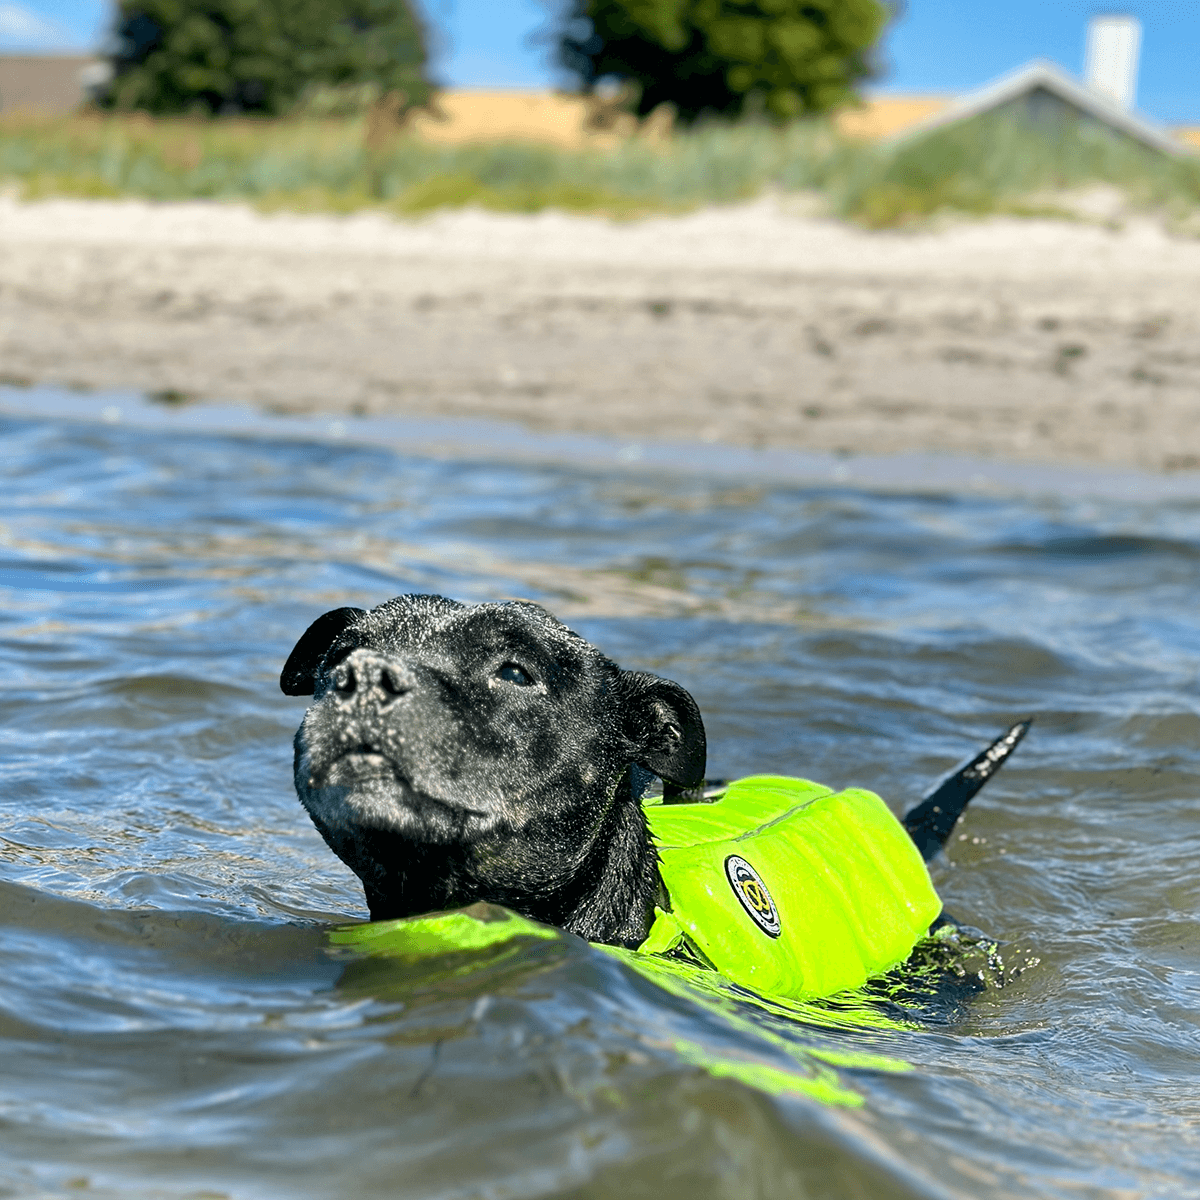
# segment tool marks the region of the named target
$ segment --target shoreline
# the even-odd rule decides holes
[[[233,204],[0,200],[0,381],[226,400],[292,416],[407,419],[454,417],[519,424],[536,433],[590,435],[630,444],[687,443],[839,456],[945,455],[1015,464],[1068,464],[1174,472],[1200,469],[1200,315],[1200,242],[1173,238],[1147,218],[1120,229],[1065,221],[994,219],[905,233],[874,233],[806,215],[777,198],[624,224],[552,213],[518,217],[463,209],[405,223],[366,213],[350,217],[263,215]]]
[[[233,402],[163,402],[135,392],[82,392],[50,387],[17,388],[0,385],[0,417],[34,420],[48,419],[203,436],[228,436],[330,443],[391,451],[415,457],[622,473],[634,477],[692,477],[744,488],[789,486],[850,489],[879,493],[991,497],[1040,497],[1067,501],[1200,502],[1200,471],[1158,472],[1093,464],[1024,463],[940,453],[891,453],[847,456],[830,452],[759,448],[682,440],[639,442],[593,434],[538,432],[520,424],[465,417],[343,416],[274,413]]]

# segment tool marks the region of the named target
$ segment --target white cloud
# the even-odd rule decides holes
[[[20,5],[0,0],[0,50],[47,51],[71,48],[75,41],[68,29],[56,21],[42,16]]]

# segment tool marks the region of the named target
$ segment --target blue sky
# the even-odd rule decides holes
[[[1078,74],[1082,69],[1084,30],[1088,17],[1099,11],[1124,11],[1140,17],[1144,27],[1138,109],[1164,122],[1200,124],[1200,3],[1195,0],[1138,0],[1122,5],[1099,5],[1082,0],[933,0],[908,0],[904,14],[888,33],[882,52],[886,71],[875,90],[908,93],[965,91],[1033,57],[1049,57]],[[558,81],[547,48],[535,35],[545,26],[548,7],[540,0],[420,0],[437,33],[436,71],[441,81],[451,86],[544,87]],[[110,20],[109,0],[0,0],[0,50],[51,50],[96,46]]]

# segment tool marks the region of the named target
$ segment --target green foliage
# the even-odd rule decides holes
[[[380,93],[402,92],[408,104],[424,104],[431,90],[425,76],[424,30],[406,0],[120,0],[116,30],[117,48],[113,56],[115,76],[102,102],[111,107],[165,113],[196,111],[282,113],[293,107],[307,88],[345,90],[366,85]]]
[[[769,184],[789,189],[831,187],[863,153],[841,141],[823,124],[702,128],[663,147],[634,140],[608,150],[569,150],[524,142],[438,146],[404,134],[377,150],[370,146],[368,119],[298,120],[163,118],[118,114],[65,119],[16,116],[0,120],[0,186],[15,181],[24,195],[132,196],[161,201],[190,199],[241,200],[272,209],[343,212],[371,206],[406,214],[471,204],[507,211],[536,211],[550,207],[628,217],[749,198]]]
[[[734,116],[762,111],[779,120],[828,111],[853,96],[857,84],[871,73],[869,53],[890,14],[879,0],[570,0],[560,39],[560,60],[589,87],[606,76],[631,81],[639,86],[638,112],[646,114],[665,101],[671,103],[685,121],[707,113]]]
[[[868,227],[890,227],[946,210],[980,215],[1000,212],[1018,215],[1065,215],[1044,197],[1089,183],[1106,183],[1123,190],[1132,203],[1174,211],[1193,210],[1200,201],[1200,160],[1192,155],[1168,156],[1093,121],[1068,114],[1053,122],[1031,123],[1015,111],[996,110],[880,150],[842,186],[839,209]]]
[[[1095,181],[1115,185],[1135,203],[1164,212],[1181,230],[1200,226],[1200,157],[1159,155],[1084,125],[1047,134],[997,114],[890,147],[846,142],[823,120],[782,125],[707,123],[660,146],[633,139],[610,149],[571,150],[521,143],[434,145],[405,134],[372,145],[369,118],[263,120],[245,119],[152,118],[139,114],[66,118],[0,117],[0,187],[15,183],[26,198],[52,196],[241,200],[262,208],[343,212],[375,207],[401,216],[472,204],[503,211],[530,212],[551,208],[628,218],[750,198],[768,189],[783,194],[806,191],[832,213],[871,227],[897,227],[944,211],[969,214],[1066,215],[1053,193]]]

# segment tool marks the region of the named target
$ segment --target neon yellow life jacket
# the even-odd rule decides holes
[[[602,947],[635,962],[650,954],[663,969],[695,975],[695,963],[713,968],[729,981],[764,995],[800,1001],[815,999],[857,987],[905,960],[942,909],[923,860],[905,829],[876,794],[856,788],[837,792],[806,780],[775,776],[753,776],[732,783],[716,802],[665,805],[659,797],[643,802],[656,844],[669,908],[658,908],[647,939],[633,952]],[[475,950],[521,937],[554,938],[553,929],[488,904],[466,909],[344,928],[330,935],[336,945],[355,946],[369,954],[415,961],[459,951]]]
[[[657,909],[650,933],[638,952],[657,954],[683,953],[715,968],[729,980],[760,992],[804,1001],[858,986],[905,960],[942,909],[921,856],[905,829],[875,793],[856,788],[837,792],[806,780],[775,776],[754,776],[737,781],[715,802],[664,805],[659,799],[645,802],[648,820],[659,851],[669,910]]]

